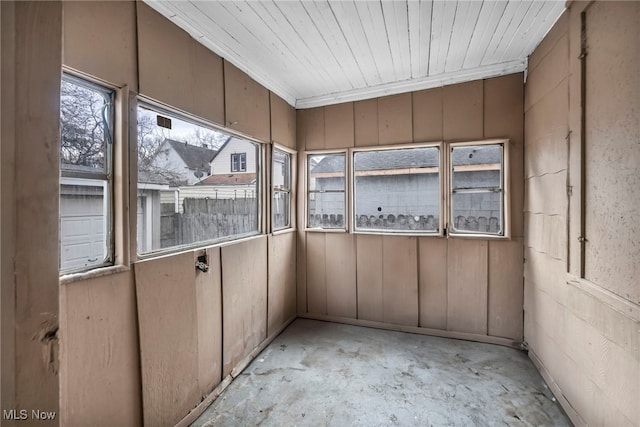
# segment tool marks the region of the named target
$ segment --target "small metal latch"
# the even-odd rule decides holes
[[[581,243],[583,243],[587,241],[587,239],[583,236],[578,236],[578,241]]]

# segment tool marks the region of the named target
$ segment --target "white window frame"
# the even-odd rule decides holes
[[[329,232],[334,232],[343,233],[349,231],[350,217],[349,190],[351,183],[349,160],[349,149],[338,149],[336,150],[323,150],[305,151],[304,166],[305,170],[304,179],[305,196],[304,209],[304,223],[306,231]],[[345,177],[345,186],[343,191],[344,195],[344,205],[345,209],[344,218],[344,226],[340,228],[311,227],[309,224],[309,195],[312,193],[309,189],[309,157],[318,155],[343,155],[345,162],[344,179]],[[318,191],[313,191],[313,193],[322,193]],[[337,190],[331,192],[340,192]]]
[[[105,216],[103,227],[104,231],[106,250],[106,258],[99,263],[77,268],[63,269],[59,266],[60,277],[76,273],[81,273],[115,265],[116,256],[115,213],[114,163],[116,138],[116,116],[121,103],[119,100],[120,96],[118,88],[85,76],[78,75],[63,69],[60,82],[65,81],[94,91],[101,92],[110,98],[109,116],[105,117],[107,124],[107,138],[105,150],[104,171],[76,171],[63,168],[61,162],[59,165],[60,185],[69,185],[78,184],[101,187],[96,183],[101,182],[104,194],[103,201]],[[62,239],[59,244],[61,250]]]
[[[295,228],[294,227],[294,211],[293,207],[295,202],[293,189],[296,185],[295,178],[295,169],[297,165],[296,152],[292,150],[274,143],[272,144],[271,167],[271,200],[270,204],[272,212],[270,216],[271,220],[271,228],[272,232],[277,232]],[[275,151],[277,150],[284,153],[289,156],[289,188],[277,188],[274,183],[275,170],[274,166],[275,160]],[[275,227],[273,205],[273,201],[276,193],[286,193],[289,197],[289,213],[288,211],[289,224],[283,227]]]
[[[444,230],[445,220],[444,213],[444,192],[443,165],[444,163],[443,144],[440,142],[428,143],[402,144],[387,146],[375,146],[349,149],[350,164],[351,196],[351,204],[350,226],[354,234],[400,235],[425,236],[444,236]],[[357,210],[356,203],[356,183],[355,154],[363,152],[404,150],[409,149],[418,149],[421,148],[437,148],[439,161],[438,172],[438,177],[439,181],[438,186],[438,231],[418,230],[399,230],[366,228],[358,228],[356,214]]]
[[[245,152],[241,153],[232,153],[230,157],[231,159],[231,172],[246,172],[247,167],[246,154]]]
[[[264,185],[265,181],[264,175],[265,167],[265,143],[257,139],[219,126],[186,112],[138,94],[136,109],[141,106],[161,114],[207,128],[254,143],[256,147],[256,168],[257,230],[253,232],[204,240],[199,242],[158,249],[143,253],[138,253],[136,247],[137,259],[144,260],[188,250],[201,249],[236,241],[251,238],[265,234],[264,210],[266,193]],[[134,162],[137,171],[138,158],[136,157],[130,161]],[[137,138],[135,144],[137,153]],[[137,236],[137,230],[133,235]],[[136,193],[138,188],[136,183]]]
[[[447,158],[446,163],[448,171],[447,176],[447,232],[450,237],[464,237],[490,239],[510,239],[510,193],[509,182],[510,178],[509,151],[509,139],[492,139],[475,141],[448,143],[446,151]],[[457,147],[481,146],[484,145],[502,145],[502,152],[500,182],[501,186],[501,214],[500,223],[502,228],[500,233],[495,233],[461,230],[454,229],[453,206],[452,204],[454,191],[453,186],[453,165],[451,159],[451,153],[453,149]]]

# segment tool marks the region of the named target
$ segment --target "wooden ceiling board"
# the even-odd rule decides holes
[[[558,0],[457,1],[425,0],[370,1],[298,0],[231,1],[227,0],[143,0],[185,30],[194,38],[296,108],[308,108],[391,95],[524,71],[527,57],[564,10],[565,2]]]

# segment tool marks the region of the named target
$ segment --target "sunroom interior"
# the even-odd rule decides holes
[[[556,2],[338,2],[2,1],[1,6],[1,214],[2,425],[23,425],[20,411],[27,410],[33,424],[32,410],[56,413],[49,425],[91,426],[188,425],[275,339],[298,318],[484,343],[525,351],[573,425],[640,425],[640,133],[640,2],[580,1]],[[326,45],[302,46],[304,21],[291,22],[301,40],[278,31],[264,44],[286,48],[298,62],[289,64],[248,43],[259,25],[291,17],[303,11]],[[412,64],[388,29],[422,29],[421,18],[433,25],[415,38],[409,30],[406,47],[444,49],[456,33],[466,40],[466,54],[453,72],[432,53]],[[476,33],[502,60],[466,68],[464,59],[477,54]],[[386,63],[358,42],[357,30],[389,43]],[[319,85],[346,70],[361,70],[346,86]],[[371,12],[359,27],[343,27],[350,10]],[[298,69],[315,57],[326,64],[302,76]],[[491,41],[501,25],[514,29],[510,39]],[[386,16],[386,37],[373,30],[376,16]],[[317,24],[329,11],[335,24]],[[528,18],[532,23],[519,34],[514,30]],[[436,71],[415,78],[423,65]],[[252,19],[232,21],[250,11]],[[373,83],[366,67],[377,69]],[[506,62],[513,51],[524,56]],[[482,26],[482,14],[494,27]],[[398,70],[409,63],[405,78]]]

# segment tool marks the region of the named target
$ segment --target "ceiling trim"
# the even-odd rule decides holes
[[[489,78],[526,71],[527,60],[515,60],[507,62],[437,75],[391,83],[348,91],[308,98],[298,99],[295,105],[295,109],[303,109],[374,98],[408,92],[416,91],[476,80]]]

